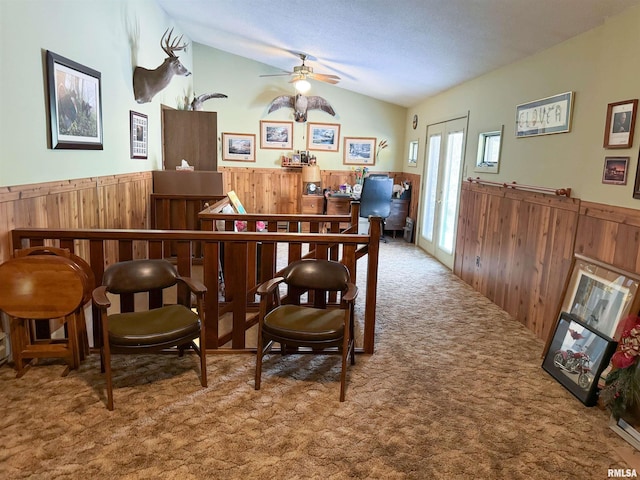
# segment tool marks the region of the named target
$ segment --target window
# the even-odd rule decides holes
[[[498,173],[501,149],[501,144],[502,126],[500,130],[485,132],[479,134],[477,159],[475,171],[477,172],[490,173]]]

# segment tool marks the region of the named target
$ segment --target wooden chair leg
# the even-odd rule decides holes
[[[342,366],[340,380],[340,402],[345,402],[346,376],[347,364],[348,348],[346,349],[342,348]]]
[[[103,362],[106,382],[107,398],[107,406],[108,410],[113,411],[114,407],[113,397],[112,376],[112,372],[111,368],[110,357],[111,357],[108,345],[105,345],[103,348],[104,361]]]
[[[206,388],[208,386],[207,375],[206,354],[205,337],[203,332],[200,337],[200,346],[199,346],[201,366],[201,385]]]
[[[260,390],[261,384],[261,374],[263,357],[264,353],[263,348],[263,339],[261,334],[259,332],[258,337],[256,356],[256,363],[255,378],[254,382],[255,386],[255,390]]]

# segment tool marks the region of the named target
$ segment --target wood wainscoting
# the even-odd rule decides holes
[[[247,211],[253,213],[280,214],[294,214],[301,213],[301,201],[303,188],[299,169],[290,169],[284,168],[278,169],[256,168],[221,167],[217,170],[223,173],[223,181],[224,191],[234,190],[238,195]],[[408,179],[412,186],[412,193],[408,216],[417,219],[420,179],[420,175],[403,172],[374,172],[378,173],[386,173],[394,179],[394,184]],[[344,183],[355,184],[355,175],[353,170],[321,170],[321,187],[335,189]]]
[[[559,197],[500,187],[479,185],[463,182],[458,229],[454,273],[467,283],[506,311],[542,339],[546,339],[554,326],[575,252],[634,273],[640,273],[640,210],[617,207],[581,201],[574,198]]]
[[[18,186],[0,187],[0,263],[11,257],[10,231],[16,228],[77,228],[96,229],[119,228],[144,229],[149,228],[149,200],[152,187],[151,171],[130,174],[114,175]],[[76,252],[82,256],[84,252]]]

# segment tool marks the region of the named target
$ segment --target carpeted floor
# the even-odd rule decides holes
[[[350,479],[607,479],[608,468],[628,468],[617,452],[629,446],[609,428],[607,412],[585,407],[540,367],[543,342],[416,247],[397,240],[381,246],[376,347],[374,356],[359,355],[348,376],[347,401],[338,403],[338,356],[270,356],[264,366],[262,391],[253,389],[254,355],[209,355],[208,360],[209,388],[200,388],[197,357],[149,356],[115,358],[115,412],[106,409],[98,356],[94,355],[66,378],[59,377],[63,366],[53,363],[33,367],[19,380],[7,364],[0,369],[0,400],[2,444],[0,451],[0,478],[69,479]]]

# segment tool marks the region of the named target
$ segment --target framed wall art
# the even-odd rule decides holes
[[[558,133],[565,133],[570,132],[574,92],[566,92],[561,94],[517,105],[516,110],[516,137],[525,137]]]
[[[620,185],[626,185],[627,181],[627,177],[628,165],[630,157],[606,157],[605,159],[603,172],[602,183]]]
[[[234,161],[256,162],[255,151],[255,134],[224,133],[222,134],[223,154],[223,160]]]
[[[575,253],[572,271],[560,311],[569,312],[592,329],[605,336],[618,340],[621,334],[618,330],[619,321],[627,316],[632,311],[637,311],[638,307],[636,295],[640,281],[639,276]]]
[[[633,143],[633,136],[638,103],[638,99],[634,99],[608,104],[603,148],[613,149],[616,148],[631,148]]]
[[[282,122],[260,121],[261,143],[261,148],[266,149],[284,149],[291,150],[293,147],[293,122]]]
[[[147,115],[131,111],[130,112],[130,158],[139,159],[144,159],[148,158],[148,119]]]
[[[50,138],[49,146],[53,149],[88,149],[103,150],[101,95],[101,73],[50,51],[46,52]]]
[[[615,341],[591,328],[582,322],[575,316],[568,313],[562,312],[556,326],[549,349],[546,354],[542,364],[543,369],[552,376],[588,407],[596,404],[597,396],[597,382],[602,372],[608,365],[617,345]]]
[[[369,137],[344,137],[344,151],[343,164],[348,165],[375,165],[375,152],[377,139]]]
[[[633,193],[633,198],[640,199],[640,154],[639,152],[638,162],[636,171],[636,175]]]
[[[307,150],[330,151],[338,152],[339,146],[340,124],[314,123],[308,123],[307,138]]]

